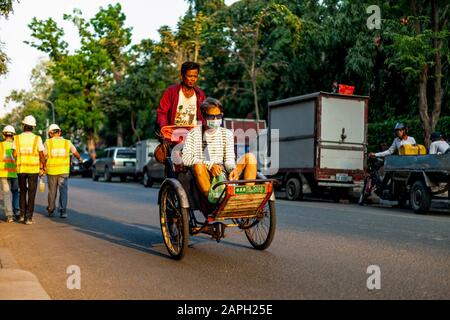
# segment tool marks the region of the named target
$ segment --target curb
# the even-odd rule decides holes
[[[18,264],[8,250],[4,248],[0,248],[0,300],[50,300],[50,298],[39,282],[36,276],[30,272],[19,269]]]

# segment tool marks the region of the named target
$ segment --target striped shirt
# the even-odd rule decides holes
[[[211,169],[214,164],[223,165],[227,172],[231,172],[235,167],[234,138],[233,133],[228,129],[221,127],[216,130],[205,130],[202,140],[202,126],[197,126],[188,133],[182,153],[182,161],[185,166],[192,166],[196,164],[205,164],[209,170]]]

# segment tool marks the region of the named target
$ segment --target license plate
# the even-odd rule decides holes
[[[125,166],[127,167],[134,166],[134,163],[132,162],[125,162]]]
[[[266,192],[266,186],[264,185],[260,185],[256,186],[239,186],[235,187],[235,194],[265,194]]]
[[[81,168],[78,166],[74,166],[74,170],[79,170]]]
[[[350,181],[350,176],[349,178],[348,174],[336,174],[336,181],[339,182],[346,182]]]

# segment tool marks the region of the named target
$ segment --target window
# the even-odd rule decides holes
[[[136,151],[128,150],[118,150],[117,153],[116,158],[119,159],[135,159],[136,157]]]

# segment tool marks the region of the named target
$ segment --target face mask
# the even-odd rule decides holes
[[[207,120],[207,126],[212,129],[216,129],[220,127],[221,127],[222,123],[222,120],[220,119],[216,120]]]

